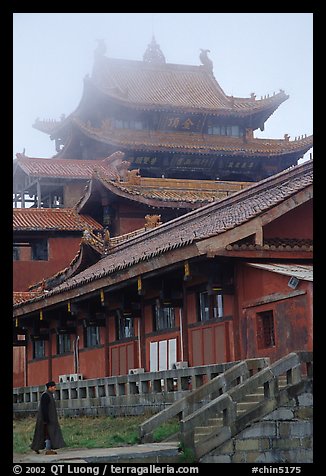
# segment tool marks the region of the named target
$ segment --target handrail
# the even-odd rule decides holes
[[[255,359],[248,359],[244,361],[235,362],[233,366],[220,375],[215,377],[197,389],[192,391],[192,393],[180,399],[167,408],[150,418],[140,425],[140,438],[142,442],[150,441],[153,430],[163,423],[181,414],[183,420],[188,414],[193,414],[196,404],[204,399],[214,399],[215,395],[219,396],[231,388],[234,384],[249,378],[251,373],[258,371],[270,364],[268,358],[257,358]]]
[[[112,398],[132,395],[133,397],[138,394],[142,398],[148,394],[172,394],[178,391],[189,391],[191,381],[192,389],[200,386],[205,378],[209,380],[222,373],[227,369],[233,366],[235,362],[228,362],[224,363],[204,365],[179,369],[146,372],[142,371],[132,374],[70,381],[62,382],[57,385],[56,397],[59,408],[62,401],[71,400],[69,401],[88,399],[94,397]],[[33,403],[37,404],[44,389],[44,385],[34,385],[36,386],[18,387],[13,389],[14,405],[19,405],[27,403]]]
[[[239,424],[234,423],[244,417],[237,416],[237,404],[241,402],[246,396],[252,394],[260,387],[264,386],[264,400],[273,399],[279,394],[278,383],[279,377],[285,374],[287,385],[297,383],[302,380],[301,365],[306,364],[306,376],[312,377],[313,356],[313,352],[299,352],[293,352],[275,362],[254,375],[228,390],[226,394],[222,394],[184,418],[180,421],[181,439],[185,446],[195,448],[194,435],[196,425],[204,424],[210,417],[215,416],[221,412],[223,416],[223,427],[227,426],[231,429],[231,433],[239,432],[240,428]],[[230,435],[225,433],[225,441]],[[221,439],[220,444],[224,441]],[[249,423],[246,420],[245,424]]]

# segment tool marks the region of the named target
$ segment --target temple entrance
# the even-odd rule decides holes
[[[173,364],[177,361],[177,339],[175,338],[150,343],[150,371],[158,371],[172,369]]]

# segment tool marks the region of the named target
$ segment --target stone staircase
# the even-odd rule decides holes
[[[223,417],[222,416],[218,417],[212,417],[207,420],[207,425],[195,427],[195,435],[194,439],[196,445],[202,439],[206,437],[216,430],[217,431],[224,426],[223,421]],[[237,415],[241,416],[243,414],[247,412],[261,402],[264,398],[264,390],[263,386],[260,386],[255,393],[245,396],[242,402],[238,403],[237,408]]]
[[[151,436],[155,428],[171,418],[179,416],[180,432],[168,441],[172,441],[178,438],[183,448],[192,448],[197,461],[204,456],[229,440],[242,430],[277,408],[280,392],[288,386],[296,384],[306,378],[312,377],[312,366],[313,358],[311,352],[293,352],[269,366],[269,359],[250,359],[242,361],[194,391],[189,395],[177,401],[173,405],[152,417],[141,425],[140,433],[141,441],[151,441]]]
[[[173,418],[178,417],[180,421],[188,416],[222,394],[227,390],[238,384],[250,376],[258,372],[262,369],[267,367],[269,363],[269,358],[257,358],[255,359],[249,359],[235,363],[223,372],[214,377],[194,390],[188,395],[178,400],[168,407],[150,418],[141,425],[140,430],[140,438],[142,442],[153,442],[153,432],[157,427]],[[180,441],[180,433],[179,433],[168,438],[168,441]]]
[[[254,408],[265,399],[264,390],[264,386],[259,386],[255,392],[244,396],[242,401],[237,404],[237,416],[240,417],[248,412]],[[218,417],[212,417],[207,419],[207,425],[195,427],[195,431],[194,438],[195,445],[203,439],[208,437],[209,435],[218,431],[224,426],[223,420],[224,420],[222,416]],[[285,375],[278,378],[278,385],[279,391],[284,388],[287,384]]]

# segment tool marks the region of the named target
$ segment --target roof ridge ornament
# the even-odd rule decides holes
[[[165,57],[155,39],[155,37],[153,34],[152,39],[150,44],[148,44],[147,48],[143,56],[143,61],[149,63],[159,64],[163,64],[167,63]]]
[[[199,56],[201,62],[206,69],[212,72],[213,70],[213,63],[211,59],[209,57],[208,59],[207,53],[211,51],[208,49],[200,49],[201,52]]]
[[[126,153],[119,151],[114,152],[114,153],[102,160],[102,163],[110,167],[112,174],[116,175],[116,180],[121,181],[128,181],[128,175],[127,173],[130,166],[130,162],[124,159]]]

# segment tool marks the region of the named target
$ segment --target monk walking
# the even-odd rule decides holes
[[[34,451],[39,454],[39,450],[45,448],[45,454],[48,455],[58,454],[53,450],[66,446],[62,434],[58,418],[54,397],[54,393],[56,389],[56,385],[54,381],[46,382],[46,391],[41,395],[40,404],[38,410],[36,423],[33,440],[31,446]]]

